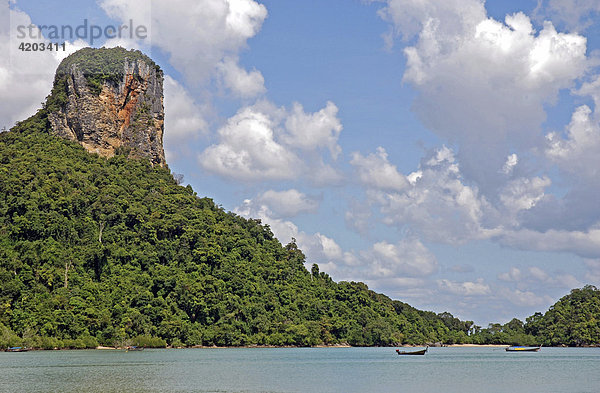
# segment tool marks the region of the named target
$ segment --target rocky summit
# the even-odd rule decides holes
[[[135,158],[148,157],[153,165],[166,166],[163,144],[164,118],[163,93],[163,72],[151,59],[138,51],[131,51],[118,47],[97,49],[89,48],[81,49],[64,59],[57,69],[52,93],[49,99],[47,118],[50,133],[78,142],[87,150],[106,157],[112,157],[119,151]]]

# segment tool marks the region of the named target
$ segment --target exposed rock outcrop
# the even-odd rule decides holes
[[[78,142],[89,151],[109,158],[119,152],[128,154],[132,157],[148,157],[153,164],[162,166],[166,165],[163,146],[164,117],[163,94],[163,74],[159,67],[149,58],[138,51],[128,51],[122,48],[99,49],[85,48],[67,57],[57,69],[52,95],[48,98],[54,103],[53,110],[48,110],[48,119],[51,133]]]

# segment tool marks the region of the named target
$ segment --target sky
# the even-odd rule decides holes
[[[0,10],[0,127],[8,128],[35,112],[50,90],[56,65],[69,53],[86,46],[121,46],[140,49],[153,58],[165,72],[165,150],[169,167],[200,195],[213,198],[217,204],[244,217],[261,218],[284,245],[294,239],[307,256],[307,266],[316,263],[335,280],[364,281],[372,289],[422,309],[449,313],[482,326],[542,312],[574,288],[589,284],[600,286],[600,105],[600,3],[594,0],[362,0],[297,1],[281,0],[86,0],[75,3],[59,0],[12,0]],[[145,36],[97,37],[50,37],[50,27],[41,30],[43,38],[19,37],[19,26],[79,26],[87,22],[87,26],[144,26]],[[20,42],[65,42],[65,51],[19,52]]]

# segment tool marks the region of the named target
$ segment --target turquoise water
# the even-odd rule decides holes
[[[53,351],[35,351],[23,353],[0,353],[0,392],[272,392],[476,392],[600,392],[600,348],[544,348],[538,353],[508,353],[500,348],[431,348],[426,356],[397,356],[392,348],[282,348],[278,349],[176,349],[129,352],[109,350]]]

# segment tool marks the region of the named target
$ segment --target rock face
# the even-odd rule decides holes
[[[118,152],[127,154],[131,157],[148,157],[153,165],[166,166],[163,145],[164,119],[163,92],[163,74],[159,67],[149,58],[137,51],[128,51],[122,48],[100,49],[85,48],[64,59],[57,71],[52,94],[54,100],[60,102],[58,109],[48,113],[51,133],[78,142],[89,151],[109,158]]]

